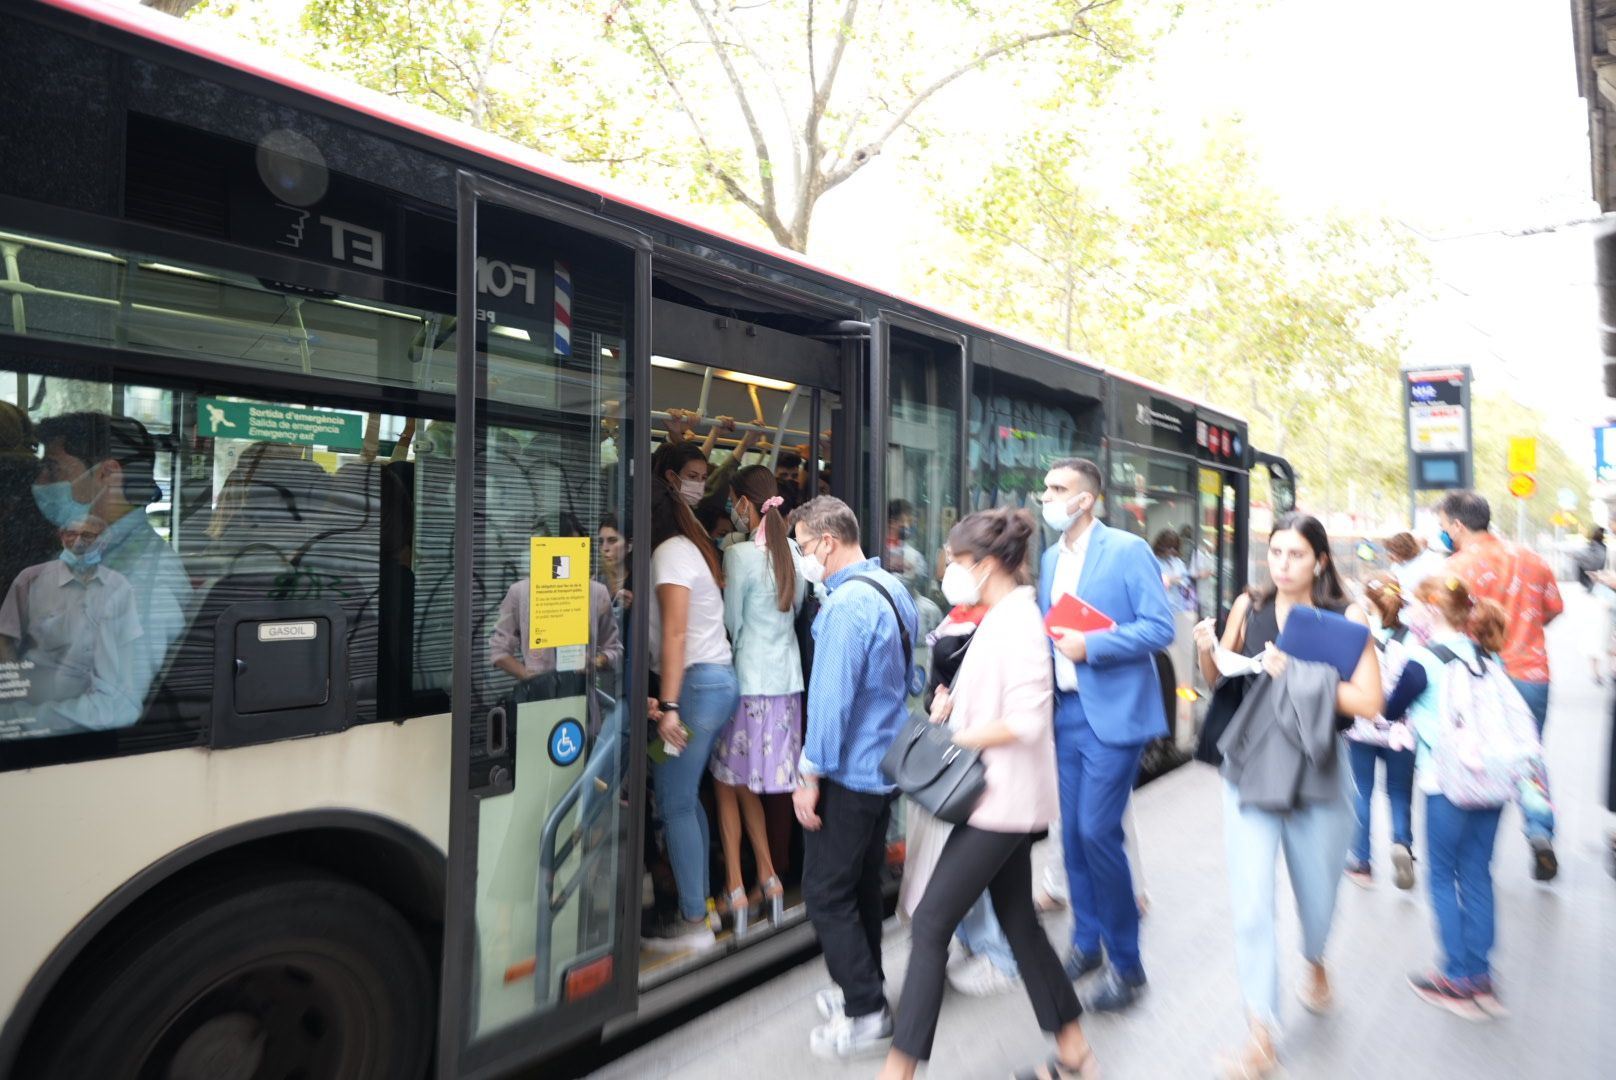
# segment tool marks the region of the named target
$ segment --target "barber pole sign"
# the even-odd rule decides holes
[[[555,265],[554,354],[559,357],[570,357],[572,353],[572,322],[573,284],[569,265],[558,260]]]

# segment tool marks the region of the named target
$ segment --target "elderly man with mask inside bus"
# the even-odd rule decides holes
[[[861,552],[858,523],[851,509],[838,498],[819,495],[793,513],[793,535],[801,553],[800,571],[807,580],[830,590],[813,624],[814,656],[809,682],[807,722],[793,807],[805,831],[803,879],[804,899],[835,986],[819,993],[816,1003],[826,1022],[812,1031],[810,1048],[817,1056],[842,1060],[871,1051],[892,1037],[893,1017],[884,993],[881,954],[883,907],[881,881],[893,788],[881,771],[881,761],[906,719],[910,663],[908,644],[915,640],[919,621],[908,592],[895,577]]]
[[[1059,538],[1043,555],[1039,587],[1040,606],[1046,614],[1066,595],[1072,595],[1115,624],[1086,634],[1077,628],[1052,630],[1056,685],[1055,737],[1060,787],[1063,845],[1074,923],[1066,974],[1075,980],[1100,969],[1102,944],[1110,966],[1085,1006],[1094,1011],[1122,1010],[1134,1001],[1146,982],[1139,950],[1139,911],[1124,842],[1123,818],[1146,743],[1169,732],[1153,655],[1174,642],[1174,622],[1157,559],[1145,539],[1103,525],[1094,515],[1102,488],[1102,474],[1090,460],[1068,459],[1054,463],[1046,474],[1042,517]]]

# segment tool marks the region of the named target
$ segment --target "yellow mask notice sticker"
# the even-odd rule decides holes
[[[590,539],[586,537],[530,537],[530,650],[587,645],[589,640],[589,589]]]

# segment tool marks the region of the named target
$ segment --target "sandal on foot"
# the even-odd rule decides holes
[[[1217,1076],[1222,1080],[1264,1080],[1274,1075],[1279,1066],[1277,1057],[1264,1056],[1254,1059],[1248,1052],[1236,1056],[1220,1055],[1216,1061]]]
[[[772,925],[778,927],[784,922],[784,890],[782,882],[776,875],[772,875],[761,884],[762,898],[769,905],[769,918]]]
[[[1098,1064],[1091,1046],[1076,1065],[1067,1065],[1060,1060],[1058,1056],[1052,1055],[1044,1063],[1029,1070],[1020,1071],[1012,1075],[1012,1080],[1097,1080],[1099,1073]]]

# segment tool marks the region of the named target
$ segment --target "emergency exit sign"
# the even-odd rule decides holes
[[[355,413],[319,410],[281,405],[231,401],[202,397],[197,402],[197,420],[199,433],[204,437],[243,439],[301,445],[352,448],[361,447],[363,439],[363,417]]]

